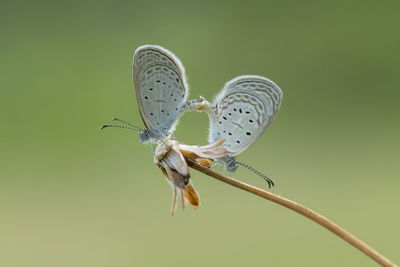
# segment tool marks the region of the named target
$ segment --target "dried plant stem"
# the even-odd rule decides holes
[[[263,190],[226,176],[213,171],[190,160],[187,160],[189,166],[207,175],[238,188],[244,190],[288,208],[310,219],[319,224],[340,237],[383,266],[397,266],[389,260],[369,246],[347,231],[336,224],[312,210],[305,207],[293,201],[272,193]]]

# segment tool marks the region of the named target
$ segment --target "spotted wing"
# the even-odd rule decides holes
[[[228,157],[234,157],[243,152],[262,135],[274,118],[280,106],[282,98],[282,93],[279,87],[274,83],[268,79],[260,76],[253,76],[248,75],[244,76],[240,76],[226,83],[223,89],[216,98],[213,103],[213,113],[210,117],[210,126],[209,141],[212,143],[220,139],[226,139],[224,145],[228,151]]]
[[[188,93],[188,87],[185,76],[185,71],[179,59],[171,52],[159,46],[151,45],[146,45],[138,48],[135,52],[133,66],[133,78],[137,101],[141,116],[146,126],[155,137],[163,138],[174,131],[180,115],[179,107],[186,101]]]

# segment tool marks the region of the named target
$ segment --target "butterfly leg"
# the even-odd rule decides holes
[[[216,161],[215,163],[211,165],[211,169],[212,169],[218,165],[218,163]]]
[[[223,169],[223,165],[217,162],[215,162],[211,167],[211,169],[215,170],[213,171],[221,172]]]
[[[156,143],[157,140],[155,140],[154,142],[153,140],[152,147],[152,151],[153,157],[155,155]]]
[[[168,132],[168,136],[171,136],[172,140],[176,140],[175,141],[177,140],[175,136],[172,132]]]

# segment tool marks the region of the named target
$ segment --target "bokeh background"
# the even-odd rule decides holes
[[[192,99],[201,95],[210,100],[230,78],[243,74],[263,75],[277,82],[284,92],[283,104],[275,120],[265,134],[239,158],[271,177],[277,185],[271,191],[301,203],[321,213],[347,229],[395,262],[400,263],[399,115],[400,41],[400,1],[265,1],[261,2],[173,1],[4,1],[0,2],[0,238],[0,266],[340,266],[375,266],[374,262],[326,230],[291,211],[221,183],[192,170],[193,181],[201,196],[202,203],[198,212],[189,207],[183,211],[179,208],[175,216],[170,215],[171,190],[153,161],[150,148],[140,143],[135,132],[113,129],[100,132],[99,127],[115,116],[142,125],[135,99],[131,75],[132,56],[136,47],[145,44],[159,44],[174,52],[182,61],[189,77]],[[177,139],[188,144],[205,144],[208,127],[207,115],[191,112],[182,118],[176,132]],[[265,181],[245,170],[239,170],[231,176],[266,189]]]

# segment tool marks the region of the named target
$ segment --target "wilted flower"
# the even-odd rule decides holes
[[[188,166],[185,159],[195,160],[200,164],[207,167],[211,167],[210,159],[218,159],[226,156],[227,151],[222,145],[225,140],[219,140],[215,143],[203,146],[198,146],[184,145],[174,140],[165,140],[159,144],[155,150],[154,159],[155,164],[159,167],[172,187],[173,193],[173,198],[171,211],[173,215],[176,208],[177,196],[181,198],[183,209],[188,201],[196,210],[200,203],[200,198],[193,186],[190,180],[190,175]]]

